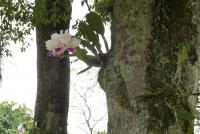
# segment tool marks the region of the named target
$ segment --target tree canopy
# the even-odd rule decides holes
[[[14,43],[18,43],[17,42],[22,44],[21,49],[21,51],[24,51],[27,47],[28,44],[25,40],[26,35],[30,34],[30,33],[33,28],[31,21],[32,17],[33,9],[33,3],[30,3],[26,0],[15,0],[17,1],[9,0],[1,0],[0,3],[0,52],[1,52],[7,56],[11,56],[12,55],[10,51],[7,47],[10,43],[10,41],[13,41]]]

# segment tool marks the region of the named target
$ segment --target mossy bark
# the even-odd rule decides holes
[[[35,127],[31,133],[43,134],[67,134],[67,118],[68,114],[69,96],[69,92],[70,70],[70,65],[69,58],[60,59],[55,57],[47,57],[47,50],[45,46],[45,42],[51,38],[51,34],[56,32],[58,33],[62,30],[69,29],[69,22],[70,18],[66,21],[61,21],[55,25],[51,23],[47,24],[48,25],[42,24],[37,25],[36,29],[37,51],[37,80],[38,78],[37,87],[37,95],[36,102],[34,119],[35,123]],[[49,15],[45,17],[50,17],[52,12],[51,8],[55,0],[35,0],[36,6],[41,7],[41,3],[45,3],[44,9],[46,7]],[[64,4],[57,8],[63,8],[63,6],[67,6],[70,10],[66,13],[69,17],[71,14],[71,6],[70,1],[67,2],[63,0],[59,2]]]
[[[113,6],[112,35],[112,48],[110,52],[105,66],[102,67],[99,73],[99,83],[106,93],[108,109],[108,134],[185,134],[193,134],[193,124],[192,115],[194,114],[197,97],[190,94],[196,93],[198,89],[199,69],[199,46],[200,15],[198,11],[200,8],[200,2],[193,0],[114,0]]]

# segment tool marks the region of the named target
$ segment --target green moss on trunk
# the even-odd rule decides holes
[[[176,111],[176,107],[181,107],[188,112],[192,114],[187,100],[189,96],[186,95],[192,90],[187,86],[191,78],[189,74],[191,67],[197,60],[197,59],[190,60],[191,55],[196,55],[195,51],[189,54],[190,51],[194,50],[195,42],[197,33],[196,30],[196,26],[192,22],[192,18],[193,16],[191,6],[191,1],[185,0],[156,0],[155,5],[154,18],[152,34],[153,37],[151,41],[148,45],[147,54],[148,58],[148,62],[146,78],[147,85],[146,89],[157,95],[155,95],[150,101],[148,109],[151,117],[150,118],[149,125],[153,132],[160,131],[168,131],[168,128],[173,125],[178,123],[182,128],[183,133],[193,133],[193,126],[186,120],[179,118],[177,121]],[[183,59],[184,63],[179,61],[180,51],[183,46],[188,49],[187,56]],[[151,126],[153,120],[154,126]]]

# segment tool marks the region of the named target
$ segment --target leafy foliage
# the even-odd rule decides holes
[[[86,15],[86,19],[89,25],[92,29],[96,31],[96,33],[100,34],[104,34],[105,30],[104,31],[104,26],[102,21],[101,16],[98,15],[98,14],[94,12],[90,12],[90,13]]]
[[[9,102],[5,101],[0,103],[0,133],[3,134],[18,134],[18,132],[17,128],[20,123],[22,124],[26,124],[27,127],[31,127],[32,125],[33,120],[30,114],[31,112],[30,108],[29,110],[25,105],[17,105],[17,104],[13,102]]]
[[[177,117],[181,118],[182,119],[189,121],[187,122],[192,122],[194,118],[194,116],[190,113],[192,112],[189,112],[180,107],[176,107],[176,111]]]
[[[188,50],[187,46],[183,46],[185,45],[181,46],[180,51],[179,49],[178,60],[179,64],[183,64],[185,61],[187,56]]]
[[[90,13],[86,14],[86,19],[84,20],[77,20],[75,26],[74,24],[73,29],[77,29],[78,31],[75,36],[80,39],[81,39],[81,46],[77,48],[77,50],[74,54],[77,58],[85,62],[88,66],[89,67],[85,69],[87,70],[93,66],[98,67],[100,67],[104,62],[104,61],[106,54],[109,50],[107,41],[105,38],[104,33],[105,35],[105,30],[102,18],[103,17],[96,12],[92,11],[91,10],[89,5],[88,7],[89,12]],[[103,53],[103,45],[105,45],[106,51],[106,53]],[[100,42],[100,36],[103,40],[103,42]],[[88,53],[93,54],[91,55],[87,55]]]
[[[40,0],[42,1],[38,1],[34,4],[36,4],[35,8],[34,6],[33,23],[35,26],[42,25],[50,25],[54,27],[55,27],[61,22],[65,22],[67,23],[69,21],[70,17],[71,8],[69,8],[69,5],[71,5],[71,1],[69,0],[62,1],[58,0],[54,0],[53,3],[50,2],[46,0]]]
[[[24,51],[27,47],[28,45],[29,44],[24,41],[26,35],[30,34],[30,33],[33,28],[32,24],[31,23],[32,14],[33,4],[28,2],[27,0],[15,0],[17,1],[9,0],[1,0],[0,3],[0,44],[1,52],[6,54],[7,56],[11,56],[11,54],[10,50],[7,49],[8,44],[9,46],[9,41],[14,41],[14,43],[20,42],[21,43],[22,43],[21,51]]]
[[[97,12],[101,15],[104,22],[108,21],[106,22],[111,22],[112,18],[113,4],[113,0],[95,0],[94,2],[94,6],[92,7],[94,7],[96,12]]]
[[[90,26],[89,24],[83,21],[80,21],[79,25],[79,29],[81,33],[85,39],[91,42],[97,42],[98,41],[98,37],[94,31]]]

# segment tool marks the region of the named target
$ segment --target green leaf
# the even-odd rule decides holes
[[[82,48],[77,47],[76,52],[74,54],[78,57],[76,58],[82,59],[86,57],[87,51],[84,49],[80,49]]]
[[[84,6],[85,1],[83,1],[85,0],[81,1],[81,6]]]
[[[84,73],[85,72],[91,68],[92,68],[92,66],[88,66],[88,67],[84,69],[77,73],[78,74]]]
[[[176,107],[175,111],[176,110],[177,117],[181,118],[182,119],[189,121],[187,122],[192,122],[194,118],[194,115],[193,117],[192,113],[189,112],[180,107]]]
[[[91,12],[86,15],[86,20],[91,28],[97,32],[99,34],[104,34],[105,30],[104,29],[103,20],[102,22],[101,16],[94,12]]]
[[[92,42],[97,42],[98,41],[98,37],[88,24],[86,22],[82,22],[82,20],[79,24],[79,28],[84,37],[85,38]]]
[[[83,62],[89,66],[91,66],[100,67],[101,63],[98,57],[93,56],[91,55],[87,55],[87,51],[84,49],[78,47],[76,50],[76,52],[74,54],[78,59],[83,61]]]
[[[188,49],[186,46],[182,46],[179,51],[178,60],[179,64],[183,64],[186,59],[187,55]]]
[[[92,44],[89,44],[91,43],[85,40],[81,40],[81,42],[82,46],[87,48],[88,49],[95,55],[97,55],[97,51],[96,50]]]

